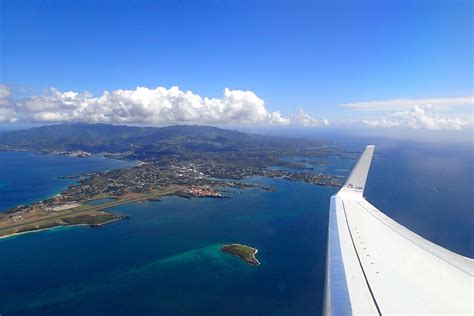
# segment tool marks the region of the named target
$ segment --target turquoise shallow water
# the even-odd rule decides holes
[[[15,314],[99,314],[110,311],[120,314],[146,314],[152,312],[158,314],[223,314],[234,312],[240,314],[266,313],[277,314],[313,314],[321,308],[320,294],[323,288],[324,274],[320,269],[324,264],[328,203],[327,198],[335,189],[319,188],[309,185],[260,178],[256,181],[277,187],[277,193],[254,189],[229,192],[230,199],[188,199],[168,197],[159,202],[149,202],[116,208],[111,211],[131,216],[131,220],[116,222],[99,229],[84,227],[55,230],[18,237],[13,240],[0,241],[2,252],[8,260],[1,262],[0,306],[7,315],[11,312]],[[221,252],[220,244],[239,242],[259,248],[258,258],[263,263],[257,267],[248,265],[239,259]]]
[[[276,187],[276,192],[254,189],[229,191],[230,199],[186,199],[166,196],[161,202],[147,202],[117,207],[110,211],[130,216],[130,220],[115,222],[98,229],[84,227],[61,228],[0,240],[0,311],[1,315],[150,315],[319,315],[322,307],[327,223],[329,198],[337,189],[266,178],[253,178],[249,181]],[[471,213],[472,201],[464,196],[472,187],[472,152],[459,147],[451,156],[441,147],[401,147],[393,146],[379,146],[367,189],[369,200],[405,225],[426,237],[460,253],[472,256]],[[19,162],[6,173],[0,173],[0,193],[0,206],[38,199],[61,190],[67,184],[55,176],[79,173],[75,162],[83,164],[88,161],[67,158],[56,167],[51,156],[39,156],[28,153],[16,153]],[[260,266],[251,266],[234,257],[220,252],[220,245],[233,242],[244,243],[259,249]],[[13,189],[11,176],[15,169],[31,165],[51,171],[45,176],[27,177]],[[333,159],[331,164],[318,167],[316,172],[327,171],[345,175],[355,161],[346,159]],[[4,193],[31,187],[30,183],[44,191],[19,196],[17,200]],[[110,169],[116,161],[103,160],[93,168]],[[5,157],[8,153],[0,153],[0,161]]]

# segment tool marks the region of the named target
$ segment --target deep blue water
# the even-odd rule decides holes
[[[276,193],[255,189],[229,191],[230,199],[186,199],[166,196],[161,202],[149,202],[117,207],[111,211],[131,216],[129,221],[117,221],[98,230],[84,227],[62,228],[0,240],[0,314],[5,315],[92,315],[96,314],[133,315],[155,314],[162,315],[319,315],[322,307],[326,240],[329,198],[336,188],[321,187],[295,182],[254,177],[252,181],[276,187]],[[431,145],[411,145],[380,142],[367,187],[368,199],[395,219],[427,238],[453,250],[472,257],[472,149],[461,147],[449,150]],[[42,156],[26,153],[15,153],[17,162],[8,166],[8,173],[0,172],[0,206],[37,200],[60,191],[67,183],[57,180],[55,176],[80,173],[76,164],[85,164],[86,160],[64,157]],[[232,242],[244,243],[259,249],[258,257],[262,264],[256,267],[248,265],[237,258],[220,252],[220,244]],[[16,190],[37,185],[42,191],[36,195],[20,194],[16,200],[3,192],[13,192],[11,177],[32,164],[49,170],[48,176],[25,176],[22,184],[17,182]],[[354,160],[333,158],[330,165],[316,166],[316,170],[346,175],[354,164]],[[99,168],[110,169],[116,161],[103,160]],[[344,144],[360,150],[365,141]],[[0,153],[0,162],[11,161],[5,156],[12,153]],[[51,159],[65,159],[57,169]]]
[[[367,144],[376,144],[376,153],[367,182],[365,195],[369,201],[398,222],[426,238],[453,251],[474,259],[474,150],[473,143],[446,143],[445,141],[425,143],[385,139],[372,136],[372,138],[354,138],[344,142],[346,148],[362,148]]]
[[[95,156],[87,158],[83,158],[54,155],[41,155],[29,152],[0,152],[0,211],[13,207],[21,203],[26,204],[35,202],[60,192],[76,181],[75,179],[59,179],[58,176],[72,176],[86,173],[109,170],[131,166],[135,164],[131,162],[118,160],[109,159],[99,156]]]

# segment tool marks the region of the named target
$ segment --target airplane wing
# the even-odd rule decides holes
[[[474,260],[454,253],[425,239],[394,221],[368,202],[363,196],[364,188],[374,149],[372,145],[366,148],[341,190],[331,198],[330,209],[328,246],[326,264],[326,278],[324,304],[324,315],[388,315],[401,314],[408,315],[425,314],[448,315],[474,315]]]

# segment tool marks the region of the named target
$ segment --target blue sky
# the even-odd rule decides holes
[[[428,99],[466,97],[472,96],[473,7],[468,1],[191,1],[9,1],[3,0],[1,14],[2,24],[1,37],[2,53],[0,82],[9,87],[13,100],[47,93],[46,89],[53,87],[61,91],[88,91],[98,97],[106,90],[124,89],[133,90],[138,86],[151,88],[179,86],[182,91],[189,90],[203,97],[222,98],[224,89],[251,91],[265,102],[267,112],[279,111],[284,116],[290,116],[301,108],[312,117],[335,121],[365,116],[372,118],[379,112],[340,108],[340,104],[392,99]],[[473,107],[464,105],[452,112],[464,114],[471,112]]]

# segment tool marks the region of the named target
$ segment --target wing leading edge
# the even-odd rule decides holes
[[[474,311],[474,295],[473,260],[459,255],[437,245],[412,232],[385,215],[363,198],[363,192],[374,149],[368,145],[341,190],[331,198],[329,224],[324,311],[324,315],[339,315],[362,314],[374,315],[393,314],[447,314],[472,315]]]

